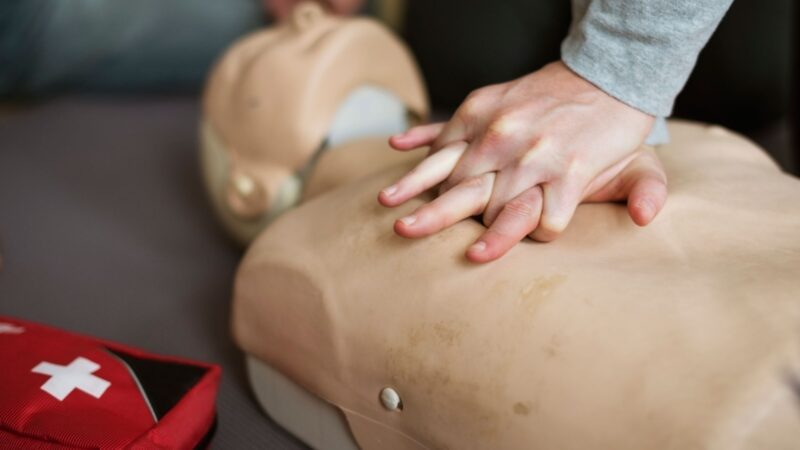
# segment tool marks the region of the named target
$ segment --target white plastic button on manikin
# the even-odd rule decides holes
[[[388,387],[381,390],[380,399],[383,405],[387,410],[392,411],[399,411],[403,409],[402,401],[398,393],[392,388]]]

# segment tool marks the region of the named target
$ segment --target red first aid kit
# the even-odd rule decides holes
[[[0,316],[0,449],[128,448],[141,449],[190,449],[207,447],[215,425],[215,403],[221,372],[218,366],[151,354],[126,346],[98,339],[74,334],[26,321]]]

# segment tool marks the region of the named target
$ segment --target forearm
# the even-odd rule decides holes
[[[654,116],[663,117],[671,114],[675,98],[682,89],[695,64],[697,57],[731,4],[733,0],[573,0],[573,22],[568,36],[562,44],[562,59],[568,67],[609,94],[629,105]]]

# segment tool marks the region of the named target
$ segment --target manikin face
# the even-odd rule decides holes
[[[204,98],[204,115],[201,126],[201,162],[214,207],[223,224],[240,242],[247,243],[269,222],[301,200],[305,180],[322,152],[359,137],[391,134],[408,128],[408,116],[423,117],[427,111],[424,87],[409,53],[389,32],[373,22],[363,19],[344,19],[328,16],[317,4],[302,4],[287,22],[244,38],[226,53],[212,72]]]

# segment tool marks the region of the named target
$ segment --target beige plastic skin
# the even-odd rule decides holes
[[[550,244],[524,241],[499,261],[483,265],[470,264],[462,254],[484,229],[477,221],[466,220],[434,236],[411,241],[393,234],[392,221],[423,203],[420,198],[394,210],[381,207],[376,201],[377,192],[408,170],[408,162],[351,183],[344,179],[328,183],[310,201],[278,218],[250,247],[236,277],[232,324],[237,342],[247,352],[344,412],[359,446],[366,449],[405,448],[486,449],[798,449],[800,433],[800,181],[785,174],[754,144],[721,128],[672,121],[672,142],[658,149],[670,180],[668,205],[651,225],[640,229],[632,223],[623,204],[583,204],[562,238]],[[378,398],[384,387],[393,387],[402,398],[403,411],[387,411]]]
[[[213,69],[206,87],[203,103],[203,121],[201,125],[201,159],[203,171],[215,210],[221,221],[237,240],[247,244],[269,221],[299,201],[303,188],[299,173],[305,170],[325,138],[336,110],[349,93],[363,85],[377,86],[391,93],[402,101],[413,116],[423,120],[428,114],[427,98],[420,75],[408,50],[396,37],[376,22],[367,18],[345,19],[331,16],[314,2],[299,5],[288,22],[248,35],[229,49]]]

